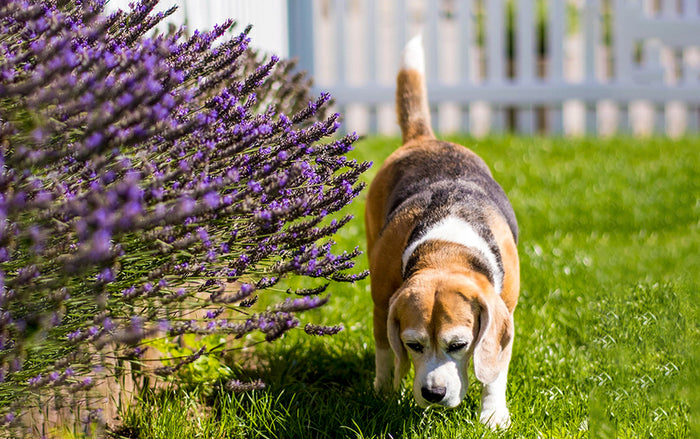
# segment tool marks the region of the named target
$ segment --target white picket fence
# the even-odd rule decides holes
[[[510,129],[527,134],[537,131],[556,133],[607,133],[626,131],[678,134],[697,131],[700,102],[700,7],[699,0],[576,0],[513,0],[513,59],[507,59],[507,0],[425,0],[407,1],[339,0],[289,0],[290,15],[295,14],[303,19],[290,22],[290,35],[308,39],[289,54],[301,56],[303,66],[312,71],[319,89],[330,91],[342,113],[347,114],[347,126],[360,132],[397,132],[393,114],[394,78],[402,45],[416,32],[423,33],[427,56],[427,78],[434,125],[442,132],[459,131],[480,134]],[[541,42],[536,33],[536,9],[545,7],[546,34]],[[604,20],[610,19],[611,44],[603,44]],[[546,45],[545,56],[538,56],[538,46]]]
[[[196,29],[203,31],[209,30],[216,24],[220,24],[231,17],[239,22],[237,29],[242,31],[247,24],[254,24],[250,37],[256,48],[275,53],[282,57],[287,57],[287,0],[160,0],[155,11],[165,11],[173,6],[177,6],[175,13],[169,17],[168,22],[179,26],[184,24],[191,34]],[[109,0],[106,6],[108,12],[120,9],[126,10],[134,0]]]
[[[700,0],[161,0],[161,10],[175,3],[181,6],[174,22],[187,22],[189,29],[206,29],[231,17],[254,24],[253,44],[283,56],[299,57],[301,67],[314,76],[316,92],[330,91],[345,118],[344,129],[367,133],[397,133],[394,112],[394,82],[400,52],[405,42],[418,31],[424,35],[427,58],[427,77],[434,125],[439,132],[469,132],[476,135],[511,130],[526,134],[537,132],[605,134],[619,132],[683,134],[698,132],[700,113]],[[108,5],[124,7],[128,0],[111,0]],[[543,36],[538,34],[538,18],[545,23]],[[510,45],[514,56],[507,56]],[[510,16],[513,26],[506,26]],[[512,37],[505,31],[513,28]]]

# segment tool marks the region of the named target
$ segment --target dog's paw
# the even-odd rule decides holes
[[[509,410],[505,407],[492,410],[486,410],[481,412],[480,417],[480,422],[488,426],[493,430],[500,429],[506,429],[510,427],[511,423]]]
[[[381,377],[377,376],[375,379],[373,384],[375,392],[381,395],[390,394],[392,390],[391,378],[387,379],[386,377]]]

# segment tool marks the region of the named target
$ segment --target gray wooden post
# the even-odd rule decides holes
[[[297,69],[306,71],[311,78],[314,74],[314,43],[313,20],[313,9],[312,0],[287,0],[288,16],[288,41],[289,57],[298,59]]]

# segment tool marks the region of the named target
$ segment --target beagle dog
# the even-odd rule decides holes
[[[466,147],[436,139],[432,131],[424,75],[424,53],[419,35],[409,42],[403,52],[402,65],[397,77],[396,108],[404,144],[391,154],[379,170],[368,191],[365,215],[371,282],[376,360],[375,390],[384,392],[399,388],[412,363],[415,370],[413,392],[417,405],[454,407],[460,404],[468,388],[468,366],[473,357],[475,377],[483,384],[480,421],[493,428],[510,426],[510,417],[506,402],[506,384],[514,334],[513,314],[519,296],[519,262],[517,248],[518,228],[514,212],[503,190],[495,180],[485,162]]]

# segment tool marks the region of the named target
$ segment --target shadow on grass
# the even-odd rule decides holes
[[[388,395],[384,398],[375,393],[372,388],[374,362],[373,353],[365,349],[342,349],[321,340],[300,341],[293,346],[274,346],[259,355],[258,363],[252,367],[239,369],[237,375],[242,380],[259,379],[266,383],[266,390],[236,395],[221,393],[215,399],[220,418],[231,416],[243,418],[249,427],[257,427],[257,431],[249,431],[258,435],[268,434],[272,437],[338,437],[398,435],[405,429],[407,420],[419,416],[418,409],[413,405],[409,395]],[[267,421],[260,425],[259,412],[261,407],[268,407]],[[238,401],[229,405],[231,397]]]
[[[374,351],[360,347],[343,347],[316,339],[301,341],[293,346],[274,346],[259,355],[259,365],[239,370],[236,375],[241,380],[261,379],[267,386],[264,390],[243,394],[233,394],[223,390],[214,396],[213,405],[221,422],[228,425],[234,417],[247,431],[243,434],[261,437],[404,437],[440,428],[447,420],[454,417],[448,409],[422,410],[415,405],[409,386],[404,386],[400,394],[379,396],[373,389],[374,365]],[[473,424],[476,409],[476,399],[471,394],[459,408]]]

